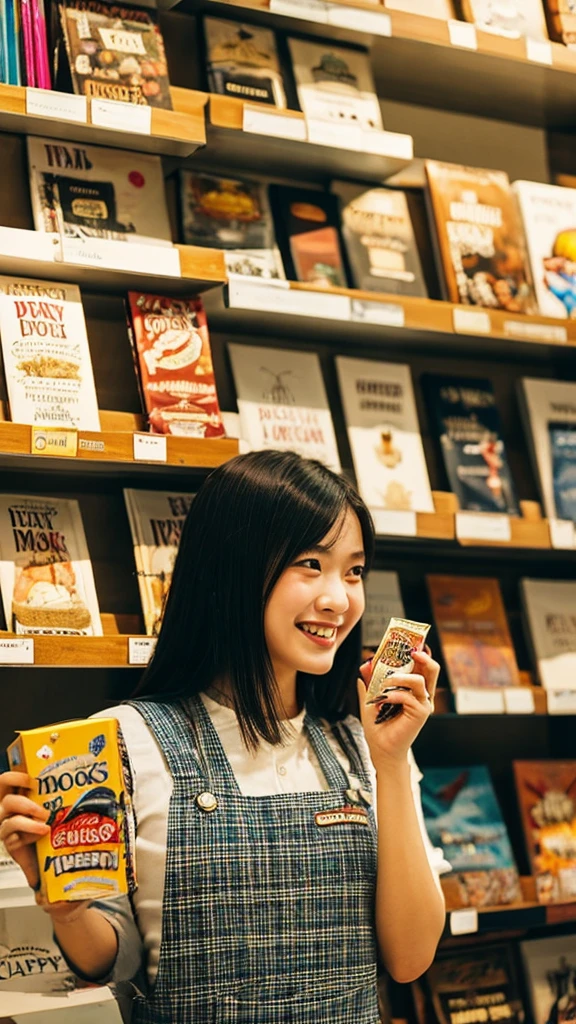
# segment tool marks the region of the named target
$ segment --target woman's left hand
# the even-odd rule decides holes
[[[396,690],[386,695],[386,704],[402,705],[402,712],[392,719],[376,724],[375,720],[381,707],[381,703],[365,705],[366,689],[371,673],[371,662],[364,663],[359,670],[362,678],[357,681],[361,719],[373,762],[376,770],[394,763],[406,763],[408,751],[434,709],[434,697],[441,666],[426,652],[414,652],[413,657],[415,669],[413,674],[395,675],[389,679],[389,685],[407,687],[407,690]]]

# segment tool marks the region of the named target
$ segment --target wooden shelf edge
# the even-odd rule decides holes
[[[82,636],[59,636],[41,635],[29,636],[1,631],[0,640],[15,639],[32,639],[34,643],[34,664],[25,666],[16,664],[2,667],[67,668],[125,668],[140,667],[129,665],[128,657],[129,635]],[[138,634],[132,636],[136,639],[150,639]]]

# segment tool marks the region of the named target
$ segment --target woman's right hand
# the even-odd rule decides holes
[[[31,779],[27,774],[16,771],[8,771],[0,775],[0,838],[8,853],[22,869],[29,885],[37,892],[39,881],[39,876],[35,844],[38,839],[49,832],[49,827],[46,823],[50,813],[29,799],[23,792],[31,789]]]

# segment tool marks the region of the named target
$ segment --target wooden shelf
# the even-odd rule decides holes
[[[535,882],[533,876],[524,876],[520,879],[522,890],[522,900],[516,903],[502,906],[478,908],[478,931],[465,936],[471,941],[476,934],[488,934],[501,931],[526,931],[537,928],[553,927],[565,923],[576,921],[576,900],[559,904],[540,904],[535,897]],[[457,908],[451,907],[447,896],[448,908],[446,926],[443,938],[443,944],[452,944],[461,945],[462,935],[452,936],[450,928],[450,916],[452,912],[458,913]],[[449,888],[450,879],[443,881],[443,888]]]
[[[33,639],[34,655],[33,666],[39,668],[96,668],[100,669],[117,668],[142,668],[142,665],[129,665],[129,639],[150,640],[141,633],[142,623],[139,616],[119,616],[108,613],[101,613],[103,636],[82,637],[76,636],[54,636],[50,635],[29,637],[13,634],[7,631],[0,631],[0,640],[15,639]],[[3,665],[4,670],[9,667],[20,667],[17,663],[11,666]]]

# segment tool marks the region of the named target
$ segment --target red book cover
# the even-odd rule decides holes
[[[521,813],[525,840],[535,879],[538,899],[542,903],[563,902],[576,899],[576,760],[564,761],[517,761],[513,762],[517,795]]]
[[[223,437],[225,433],[218,403],[206,316],[200,298],[183,299],[130,292],[128,298],[133,328],[133,343],[138,366],[144,403],[151,432],[203,438]]]

